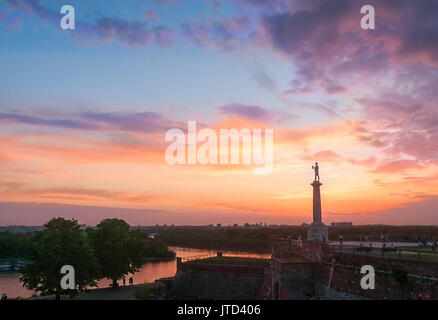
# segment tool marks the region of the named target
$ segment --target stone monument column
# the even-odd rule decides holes
[[[309,241],[326,242],[328,241],[328,229],[322,221],[322,212],[321,199],[320,186],[323,186],[319,179],[319,168],[318,163],[315,163],[315,166],[311,167],[315,170],[315,179],[311,184],[313,188],[313,221],[309,227],[307,231],[307,238]]]
[[[313,223],[322,223],[321,203],[320,186],[323,184],[318,181],[314,181],[314,182],[310,184],[313,186]]]

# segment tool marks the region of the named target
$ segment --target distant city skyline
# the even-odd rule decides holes
[[[355,224],[438,225],[438,187],[438,2],[399,0],[376,1],[340,0],[326,1],[284,0],[114,1],[71,0],[76,16],[75,30],[61,30],[60,23],[62,1],[0,0],[0,199],[0,225],[19,224],[43,224],[55,216],[70,218],[75,215],[81,223],[94,224],[107,217],[119,217],[133,225],[164,224],[187,225],[250,223],[261,221],[290,224],[310,223],[312,211],[312,164],[317,161],[320,165],[323,221],[327,223],[349,221]],[[165,134],[171,127],[186,130],[188,121],[195,121],[200,128],[225,129],[274,128],[274,161],[271,175],[254,175],[254,165],[169,165],[165,160]],[[361,6],[365,4],[373,5],[376,16],[375,30],[361,30]]]

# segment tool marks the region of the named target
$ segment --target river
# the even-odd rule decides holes
[[[128,279],[132,276],[134,284],[149,283],[161,278],[171,277],[175,275],[176,271],[176,259],[171,261],[149,262],[143,264],[139,271],[126,277]],[[27,298],[31,296],[34,292],[22,287],[21,283],[18,279],[22,276],[19,272],[11,273],[0,272],[0,293],[6,293],[9,298],[17,298],[15,297]],[[176,252],[176,256],[181,258],[196,256],[213,254],[217,251],[214,250],[206,250],[189,248],[175,247],[170,247],[170,249]],[[223,251],[224,255],[238,256],[243,257],[266,258],[270,258],[271,254],[258,254],[242,252]],[[98,282],[98,288],[107,288],[112,281],[107,279],[103,279]]]

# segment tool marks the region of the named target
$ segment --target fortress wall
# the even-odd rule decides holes
[[[316,282],[315,287],[315,296],[322,300],[365,300],[370,299],[370,298],[349,292],[335,289],[329,287],[323,283],[319,282]]]
[[[174,279],[171,290],[171,294],[179,298],[192,299],[220,299],[231,300],[254,299],[260,298],[259,294],[261,290],[264,279],[264,267],[224,265],[219,265],[196,263],[182,263]]]
[[[302,257],[310,256],[315,258],[318,257],[322,258],[330,255],[330,249],[328,245],[324,243],[318,242],[306,241],[283,239],[277,239],[273,244],[272,257],[282,257],[286,255],[296,255]]]
[[[255,266],[233,265],[227,265],[206,263],[196,262],[193,263],[189,262],[181,263],[178,267],[178,272],[205,272],[228,273],[239,274],[246,275],[244,274],[263,275],[264,273],[264,266]]]
[[[415,298],[422,289],[428,286],[429,281],[415,280],[405,284],[401,283],[394,279],[392,275],[377,272],[375,280],[377,287],[373,290],[365,290],[361,288],[360,281],[363,276],[358,268],[350,266],[340,266],[336,265],[332,267],[330,264],[318,263],[312,267],[301,264],[296,264],[283,271],[280,280],[280,288],[289,292],[293,299],[334,299],[338,300],[351,299],[408,299]]]
[[[301,299],[426,299],[438,299],[438,264],[429,262],[410,261],[385,258],[378,256],[372,256],[332,253],[326,244],[313,242],[279,239],[273,246],[273,258],[271,262],[272,273],[271,292],[275,292],[272,286],[278,281],[280,290],[280,298]],[[361,288],[360,282],[364,274],[360,274],[360,268],[365,265],[372,265],[376,272],[376,289],[365,290]],[[302,263],[302,258],[309,263]]]
[[[407,271],[408,273],[420,276],[426,276],[431,277],[438,278],[438,263],[417,261],[413,260],[400,260],[396,259],[386,258],[375,256],[355,255],[339,254],[335,254],[334,258],[341,263],[346,263],[357,266],[370,265],[377,269],[390,270],[394,269],[399,269]]]
[[[318,280],[317,282],[316,291],[317,297],[321,299],[355,299],[358,297],[373,299],[399,299],[408,298],[406,295],[406,290],[401,288],[393,278],[389,275],[376,272],[375,282],[376,284],[375,290],[365,290],[361,288],[360,283],[361,280],[364,275],[360,273],[360,267],[353,265],[332,265],[324,262],[319,264],[318,272],[315,275]]]
[[[315,276],[318,279],[316,287],[316,293],[319,298],[324,299],[342,299],[346,298],[355,299],[359,297],[373,299],[418,299],[425,295],[424,291],[428,290],[430,299],[438,299],[438,295],[434,295],[433,290],[429,290],[430,287],[436,285],[436,281],[417,277],[421,275],[430,275],[436,273],[436,267],[432,264],[404,261],[399,261],[391,259],[383,259],[376,257],[341,255],[335,258],[335,265],[325,262],[318,264],[318,270]],[[359,272],[362,265],[372,265],[375,269],[376,273],[375,280],[375,289],[363,290],[360,285],[360,280],[364,275]],[[398,277],[391,272],[396,269],[411,272],[415,276],[402,277]]]
[[[283,269],[282,268],[283,272],[281,274],[281,282],[280,287],[283,292],[288,292],[288,294],[296,299],[308,299],[315,295],[315,287],[314,266],[309,264],[296,264]]]

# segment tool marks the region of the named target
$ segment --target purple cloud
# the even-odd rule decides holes
[[[113,41],[117,39],[121,42],[133,46],[144,46],[149,44],[153,41],[160,45],[171,45],[173,35],[174,31],[163,26],[160,26],[149,28],[147,22],[132,22],[104,17],[92,23],[86,22],[77,22],[78,29],[81,33],[81,37],[83,34],[105,41]]]
[[[0,113],[0,122],[13,123],[18,123],[30,125],[44,126],[64,128],[71,129],[97,129],[98,127],[92,124],[82,121],[78,120],[62,119],[46,119],[38,117],[20,114]]]
[[[260,87],[271,91],[276,89],[277,85],[276,81],[271,77],[263,67],[259,66],[253,70],[252,74],[252,78]]]
[[[183,37],[199,45],[203,46],[208,45],[222,48],[226,50],[234,50],[242,47],[242,43],[247,41],[246,33],[249,31],[250,25],[249,17],[243,16],[228,18],[219,21],[209,22],[190,21],[182,24],[181,31]]]
[[[438,162],[438,112],[436,105],[438,98],[438,68],[433,68],[417,63],[406,67],[395,73],[390,79],[391,86],[377,90],[373,96],[357,100],[364,118],[368,120],[368,131],[360,135],[361,139],[382,148],[389,155],[393,157],[407,155],[426,164]]]
[[[105,130],[105,129],[147,133],[155,133],[164,132],[171,128],[183,128],[184,126],[174,121],[164,118],[161,114],[152,112],[139,112],[123,113],[84,113],[76,115],[70,115],[70,119],[57,119],[37,117],[32,115],[5,113],[0,113],[0,123],[18,123],[20,124],[68,129],[87,130]]]
[[[173,40],[174,32],[173,30],[162,25],[150,27],[146,21],[128,21],[119,19],[115,19],[107,17],[103,17],[93,22],[85,21],[76,21],[76,32],[72,36],[81,41],[89,41],[90,39],[99,39],[105,41],[112,41],[117,40],[122,43],[134,46],[144,46],[153,42],[161,46],[169,46]],[[6,0],[10,6],[27,14],[32,14],[43,20],[48,21],[58,26],[62,14],[44,5],[39,0],[24,1],[26,0]]]
[[[271,113],[267,110],[259,106],[244,105],[236,103],[231,104],[215,108],[220,112],[224,114],[257,120],[265,120],[271,118]]]
[[[60,14],[54,10],[51,9],[43,5],[40,1],[34,0],[27,1],[25,0],[6,0],[7,3],[14,8],[19,10],[27,14],[33,14],[41,19],[51,21],[56,21],[59,23]]]
[[[178,128],[182,127],[180,124],[164,118],[161,114],[153,112],[148,112],[136,113],[84,113],[80,115],[81,118],[90,122],[99,124],[103,127],[112,127],[117,129],[126,131],[145,132],[153,133],[158,132],[164,132],[171,128]]]
[[[285,112],[287,111],[276,109],[266,109],[262,107],[253,105],[247,105],[236,103],[225,105],[214,108],[221,113],[233,117],[237,117],[244,118],[252,120],[261,121],[267,123],[279,123],[286,120],[294,119],[296,117]]]
[[[407,58],[427,63],[438,64],[438,3],[427,1],[390,0],[386,1],[368,1],[375,7],[377,18],[376,30],[366,31],[360,29],[360,7],[364,4],[358,0],[310,1],[297,0],[284,10],[278,10],[261,15],[262,32],[261,37],[277,51],[290,58],[292,63],[298,68],[295,78],[300,81],[301,86],[297,87],[292,86],[289,93],[311,92],[314,88],[324,88],[328,94],[343,92],[347,84],[352,85],[351,79],[360,79],[377,74],[383,74],[395,64],[400,65],[400,59]],[[243,2],[259,3],[257,1],[238,1]]]

